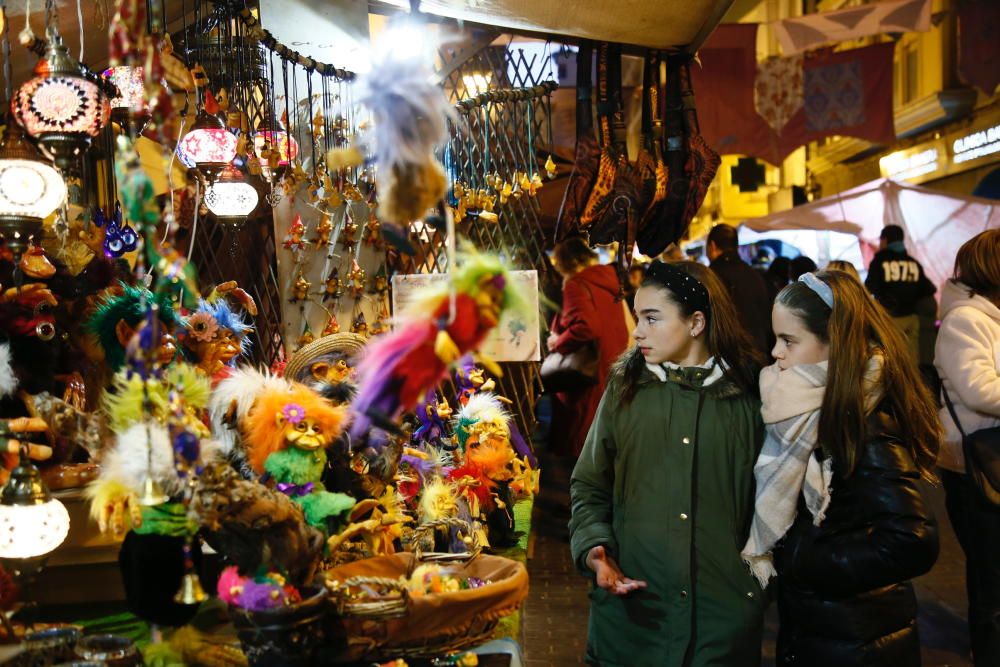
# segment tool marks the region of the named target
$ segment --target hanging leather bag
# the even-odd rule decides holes
[[[581,215],[597,177],[601,151],[595,136],[592,103],[592,74],[594,49],[591,42],[583,42],[580,47],[577,56],[576,144],[574,165],[560,207],[556,223],[555,238],[557,242],[569,236],[579,232]]]
[[[947,390],[942,386],[943,396],[949,412],[962,438],[962,444],[967,473],[982,500],[996,510],[1000,510],[1000,427],[986,428],[967,434],[961,425]]]

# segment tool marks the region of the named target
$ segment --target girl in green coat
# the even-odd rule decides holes
[[[758,666],[765,601],[761,588],[742,561],[740,551],[748,533],[754,505],[753,467],[764,436],[756,385],[760,362],[724,287],[710,270],[696,263],[651,263],[635,299],[637,347],[623,357],[615,368],[571,479],[571,548],[575,563],[593,582],[587,656],[588,664],[668,667],[709,666]]]

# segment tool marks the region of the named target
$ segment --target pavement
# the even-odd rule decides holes
[[[573,462],[546,455],[543,451],[540,455],[542,472],[541,492],[534,505],[533,539],[529,549],[530,594],[524,608],[522,641],[526,667],[541,667],[583,664],[582,657],[585,651],[588,612],[587,583],[575,570],[569,555],[567,523],[569,519],[569,476]],[[939,521],[941,545],[940,556],[934,568],[915,582],[920,608],[918,620],[924,667],[971,667],[966,621],[966,598],[963,555],[947,518],[942,487],[927,485],[925,495]],[[762,649],[762,667],[773,667],[778,622],[776,608],[772,605],[768,612]]]

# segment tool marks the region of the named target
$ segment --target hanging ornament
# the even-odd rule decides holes
[[[311,287],[311,283],[307,280],[305,278],[301,270],[300,270],[292,287],[292,298],[290,299],[290,303],[296,303],[308,300],[308,293]]]
[[[348,276],[348,290],[352,298],[356,299],[360,299],[364,293],[365,289],[365,285],[366,273],[359,265],[356,260],[352,260],[352,268]]]
[[[506,204],[508,201],[513,191],[512,185],[508,182],[504,182],[500,190],[499,199],[500,204]]]
[[[297,349],[301,348],[311,343],[315,340],[315,336],[311,331],[307,321],[304,324],[304,329],[302,334],[297,341]]]
[[[333,299],[339,299],[342,295],[339,276],[339,270],[335,266],[325,281],[323,296],[324,302]]]
[[[320,220],[315,229],[316,237],[311,241],[317,249],[331,244],[331,240],[330,235],[333,229],[332,221],[328,215],[322,213]]]
[[[389,284],[385,264],[382,264],[372,279],[372,286],[371,293],[383,296],[387,295],[389,291]]]
[[[106,224],[103,246],[105,255],[110,258],[117,259],[137,249],[138,236],[134,229],[124,222],[120,203],[116,200],[113,216]]]
[[[283,248],[295,252],[302,251],[305,247],[305,243],[304,238],[306,230],[300,216],[297,213],[291,224],[282,244]]]
[[[323,207],[327,212],[332,211],[342,205],[344,200],[338,189],[336,188],[328,171],[324,171],[323,176]]]
[[[550,180],[555,178],[557,174],[557,167],[553,159],[551,153],[547,158],[544,164],[544,168],[547,176]]]
[[[387,333],[390,329],[388,322],[389,318],[383,307],[380,311],[376,320],[369,329],[369,336],[374,337]]]
[[[378,250],[382,250],[384,246],[384,241],[382,235],[380,222],[376,218],[373,209],[365,228],[363,239],[363,243],[367,246],[371,246]]]
[[[339,238],[339,242],[342,248],[350,250],[356,243],[355,237],[358,230],[358,225],[348,216],[345,221],[344,225]]]
[[[98,85],[84,77],[79,63],[71,57],[56,26],[52,20],[46,28],[47,47],[44,55],[33,69],[36,76],[25,83],[17,90],[11,103],[12,111],[29,136],[37,140],[40,149],[63,170],[74,171],[81,157],[109,120],[110,108],[108,99]]]
[[[528,186],[526,190],[528,195],[532,197],[536,196],[538,190],[544,186],[544,182],[538,172],[533,173],[531,178],[528,182]]]
[[[363,336],[367,337],[369,332],[367,322],[363,312],[359,309],[357,314],[354,318],[351,328],[351,332]]]
[[[340,333],[340,326],[335,314],[331,313],[321,335],[326,336]]]

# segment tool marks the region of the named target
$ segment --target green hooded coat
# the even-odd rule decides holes
[[[646,581],[649,587],[620,598],[596,586],[592,589],[587,656],[589,664],[670,667],[706,666],[737,667],[759,665],[765,595],[739,555],[748,534],[754,507],[753,467],[764,437],[759,400],[743,393],[726,376],[702,386],[709,371],[703,368],[667,369],[665,382],[645,369],[635,398],[627,405],[620,405],[614,379],[604,396],[571,479],[571,548],[574,561],[584,574],[594,577],[584,563],[589,549],[604,544],[627,577]]]

